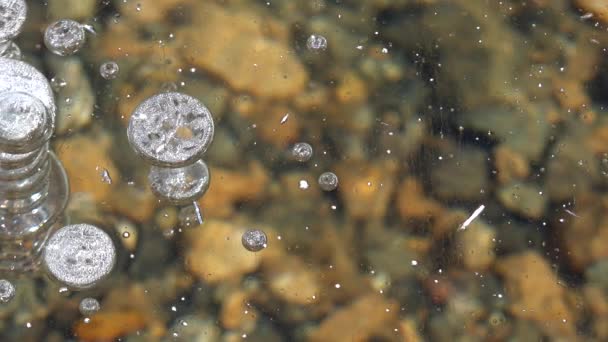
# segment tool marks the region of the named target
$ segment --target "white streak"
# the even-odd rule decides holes
[[[470,223],[482,213],[485,208],[485,206],[484,205],[480,205],[472,214],[468,219],[464,221],[460,227],[459,226],[458,230],[465,230]]]
[[[203,222],[203,218],[202,217],[200,208],[197,202],[195,201],[193,201],[193,204],[197,220],[200,226]]]
[[[284,115],[281,120],[280,123],[282,125],[287,122],[287,121],[289,117],[289,113],[288,113]]]

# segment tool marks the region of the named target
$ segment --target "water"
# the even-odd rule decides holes
[[[0,45],[0,54],[13,43],[20,48],[23,60],[41,70],[62,94],[51,109],[50,89],[29,88],[54,115],[57,127],[49,145],[65,166],[71,190],[66,216],[72,224],[93,224],[106,232],[99,241],[115,241],[114,271],[84,290],[73,284],[61,295],[57,289],[66,284],[38,273],[14,279],[9,271],[3,276],[14,284],[18,295],[4,305],[1,341],[47,340],[213,340],[299,341],[608,340],[604,306],[608,302],[606,205],[607,113],[606,14],[586,1],[312,1],[227,1],[221,2],[142,0],[85,3],[68,1],[30,2],[26,22]],[[69,18],[79,25],[75,38],[90,24],[98,34],[74,40],[75,48],[46,47],[42,31],[57,20]],[[0,71],[0,91],[14,90],[16,84],[34,85]],[[83,298],[96,299],[99,309],[85,318],[78,308]],[[259,230],[264,239],[244,239],[250,226]],[[102,68],[110,60],[120,67]],[[30,160],[28,154],[10,158]]]

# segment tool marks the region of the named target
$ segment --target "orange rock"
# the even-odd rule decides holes
[[[512,315],[519,318],[534,321],[541,330],[549,336],[566,338],[575,336],[575,324],[573,315],[565,300],[565,288],[560,286],[553,270],[545,259],[536,252],[529,251],[519,254],[510,256],[500,259],[496,262],[496,270],[505,280],[506,293],[510,299],[509,310]]]
[[[111,206],[111,209],[135,221],[142,223],[148,220],[154,213],[158,200],[147,186],[145,189],[140,189],[130,186],[121,185],[109,195],[109,202]]]
[[[361,103],[367,100],[368,94],[367,86],[363,80],[353,72],[346,72],[336,88],[336,96],[339,102],[344,104],[349,103]]]
[[[584,12],[588,12],[593,14],[595,18],[599,19],[605,23],[608,23],[608,0],[575,0],[575,4],[578,8]]]
[[[238,202],[256,200],[263,197],[266,193],[269,182],[269,175],[260,162],[255,161],[250,163],[247,169],[243,167],[243,171],[235,171],[219,168],[211,168],[211,183],[208,191],[199,201],[200,206],[205,210],[205,214],[209,217],[229,217],[234,211],[234,205]]]
[[[395,178],[397,166],[389,160],[381,162],[377,162],[353,163],[349,162],[339,165],[336,169],[336,173],[339,179],[339,194],[345,204],[346,209],[350,218],[363,219],[371,219],[384,217],[394,190]]]
[[[578,216],[566,215],[566,220],[564,225],[560,224],[563,228],[561,236],[563,245],[568,252],[568,259],[572,267],[577,270],[582,271],[586,269],[589,265],[604,258],[608,257],[608,222],[608,218],[605,214],[608,207],[608,197],[606,196],[599,198],[595,196],[581,197],[577,197],[576,207],[571,210]]]
[[[74,328],[74,334],[79,340],[86,341],[113,341],[120,337],[137,331],[145,327],[146,323],[145,317],[140,313],[136,311],[113,311],[111,312],[99,312],[91,317],[89,324],[79,319]]]
[[[236,90],[253,94],[260,97],[277,98],[289,98],[295,96],[301,92],[307,84],[308,76],[304,67],[287,43],[264,36],[261,24],[265,19],[255,13],[236,10],[228,10],[206,1],[200,8],[194,24],[176,34],[181,41],[183,59],[189,61],[224,80],[231,87]],[[276,27],[273,31],[279,31]]]
[[[289,303],[304,305],[317,302],[321,292],[321,286],[318,274],[309,268],[298,258],[291,256],[284,256],[279,263],[265,263],[264,268],[265,279],[268,279],[269,288],[276,296]],[[274,261],[280,261],[275,258]]]
[[[411,218],[424,220],[438,216],[443,210],[439,202],[433,199],[428,197],[424,194],[424,190],[421,184],[413,177],[406,177],[399,186],[397,192],[397,208],[402,218],[407,219]]]
[[[590,149],[597,154],[608,153],[608,125],[602,125],[595,128],[591,134],[587,138],[585,141],[586,146]]]
[[[188,230],[186,240],[189,244],[186,254],[186,268],[199,279],[211,284],[215,284],[222,281],[237,280],[246,274],[255,271],[260,264],[263,251],[256,253],[249,252],[242,245],[241,238],[246,228],[228,222],[215,220],[208,220],[201,229]]]
[[[188,15],[190,9],[189,6],[195,1],[189,0],[164,0],[160,1],[156,0],[139,0],[136,2],[121,2],[118,4],[120,13],[129,21],[146,24],[154,24],[167,22],[170,13],[178,13],[184,16]]]
[[[471,214],[461,210],[446,210],[439,214],[433,223],[432,230],[433,237],[437,240],[455,232],[461,225],[469,216]]]
[[[58,157],[62,162],[70,181],[70,187],[71,193],[85,193],[90,194],[97,203],[105,201],[114,190],[114,185],[120,178],[118,171],[109,155],[109,150],[111,143],[110,138],[106,135],[101,135],[97,137],[79,135],[65,139],[60,140],[56,145],[55,150]],[[111,185],[102,180],[102,173],[104,169],[108,172],[113,182]]]
[[[246,292],[238,291],[228,295],[227,297],[222,300],[222,306],[219,318],[224,328],[230,330],[237,330],[246,332],[250,332],[254,330],[257,320],[258,313],[254,307],[247,304],[249,296]]]
[[[296,142],[299,136],[300,127],[298,115],[288,108],[281,106],[276,106],[266,109],[265,113],[260,113],[253,118],[261,139],[281,149],[283,149],[289,145]]]
[[[369,294],[355,300],[352,304],[338,310],[322,321],[319,327],[310,336],[309,341],[367,341],[376,334],[383,334],[385,330],[393,331],[396,325],[398,310],[398,305],[394,302],[388,300],[377,294]]]
[[[495,164],[498,172],[497,177],[500,183],[505,184],[515,180],[519,180],[524,179],[528,176],[530,171],[528,161],[520,154],[506,146],[500,145],[495,149]]]
[[[569,79],[558,79],[554,81],[553,91],[553,95],[563,109],[569,109],[576,110],[580,109],[591,102],[583,83],[577,80]]]

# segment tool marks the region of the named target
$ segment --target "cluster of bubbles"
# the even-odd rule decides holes
[[[206,163],[201,159],[213,141],[214,133],[214,124],[212,116],[207,107],[200,101],[192,96],[177,92],[168,92],[155,95],[145,100],[136,107],[130,119],[127,134],[130,145],[136,152],[140,156],[152,165],[148,177],[149,183],[152,190],[157,196],[173,204],[182,205],[192,203],[197,214],[197,221],[202,224],[202,218],[196,200],[204,195],[210,185],[210,174]]]
[[[249,251],[253,252],[257,252],[267,247],[267,237],[265,233],[261,230],[257,229],[251,229],[246,231],[242,236],[242,245]]]
[[[41,254],[43,267],[52,277],[71,288],[80,289],[91,287],[109,274],[114,266],[116,253],[112,239],[103,230],[88,224],[68,225],[49,234],[48,232],[62,214],[67,202],[67,182],[64,169],[47,146],[54,129],[56,108],[51,87],[47,79],[32,66],[19,60],[21,55],[19,49],[12,41],[20,32],[26,18],[27,6],[23,0],[0,0],[0,158],[2,181],[0,195],[5,198],[4,191],[12,194],[11,200],[5,200],[0,214],[0,233],[5,237],[14,237],[19,248],[19,264],[15,263],[16,257],[11,255],[0,261],[11,265],[11,270],[22,271],[37,270],[38,261]],[[85,30],[93,30],[72,20],[63,19],[51,24],[45,31],[44,42],[51,52],[63,56],[75,54],[85,43]],[[0,282],[0,303],[9,302],[15,295],[15,286],[9,281],[3,278]],[[99,303],[90,297],[81,303],[81,312],[89,314],[99,310]],[[13,250],[9,239],[3,239],[1,249]],[[103,69],[114,76],[119,70],[111,65]],[[22,234],[33,241],[20,242]],[[36,201],[31,204],[25,200]]]

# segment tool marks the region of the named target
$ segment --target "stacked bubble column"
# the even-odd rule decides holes
[[[12,40],[20,33],[26,18],[27,12],[27,6],[24,0],[0,0],[0,57],[4,57],[16,59],[21,59],[21,52],[19,48]]]
[[[210,180],[209,170],[201,158],[213,140],[214,132],[214,126],[211,114],[207,108],[197,99],[188,95],[176,92],[158,94],[147,99],[139,105],[131,116],[127,133],[130,144],[137,153],[152,165],[148,177],[151,188],[156,195],[172,204],[181,205],[193,203],[199,217],[198,207],[194,201],[202,196],[208,188]]]
[[[54,129],[55,113],[56,109],[51,88],[45,77],[33,67],[21,61],[0,57],[0,271],[28,272],[37,269],[40,262],[40,257],[45,243],[57,223],[63,223],[60,219],[67,203],[68,195],[68,184],[65,172],[61,164],[49,148],[49,141]]]

